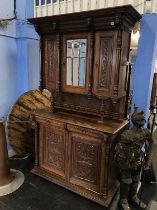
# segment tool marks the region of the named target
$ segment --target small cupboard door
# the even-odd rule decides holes
[[[108,31],[104,32],[96,32],[95,37],[95,55],[94,66],[93,85],[93,94],[99,97],[108,97],[112,96],[114,82],[116,63],[116,39],[117,35],[116,32],[112,31]]]
[[[101,164],[101,140],[87,135],[72,132],[69,136],[70,146],[69,157],[70,155],[69,170],[69,181],[74,184],[93,190],[98,191],[100,190],[100,184]]]
[[[42,59],[43,57],[42,64],[42,68],[44,75],[43,74],[44,78],[43,79],[45,84],[43,85],[48,89],[56,89],[58,88],[59,68],[59,47],[57,46],[58,40],[59,39],[58,35],[48,35],[43,37],[43,54]]]
[[[51,173],[62,176],[62,177],[66,177],[67,166],[65,165],[67,164],[66,157],[66,134],[63,128],[52,126],[54,127],[48,126],[46,126],[41,124],[40,132],[39,149],[39,164],[41,168],[46,170],[50,172]]]

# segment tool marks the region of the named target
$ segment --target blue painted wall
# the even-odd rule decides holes
[[[14,19],[11,21],[9,21],[8,25],[3,29],[0,28],[0,86],[0,117],[6,118],[8,113],[12,106],[21,94],[31,89],[38,88],[39,84],[39,38],[34,29],[25,19],[33,17],[33,0],[16,0],[16,12],[15,9],[14,0],[0,0],[0,19]],[[14,152],[8,144],[8,151],[10,156],[14,155]]]
[[[18,20],[17,22],[16,29],[16,33],[17,43],[16,41],[18,51],[17,54],[17,70],[18,96],[31,89],[35,89],[39,87],[40,72],[38,71],[40,70],[39,63],[39,51],[40,53],[39,46],[39,38],[32,25],[29,24],[25,21]]]
[[[16,78],[16,70],[17,66],[16,59],[17,53],[16,44],[16,40],[17,39],[6,36],[4,36],[0,35],[0,79],[0,117],[5,117],[7,114],[11,104],[13,104],[16,97],[16,82],[15,84]]]
[[[8,25],[4,29],[0,29],[0,56],[1,60],[0,81],[0,117],[6,117],[11,107],[20,95],[29,90],[32,89],[38,88],[39,84],[39,38],[33,27],[25,19],[33,17],[33,0],[16,0],[16,20],[10,21]],[[0,19],[12,19],[15,17],[14,10],[14,0],[0,0]]]
[[[155,67],[155,58],[157,55],[157,14],[145,14],[142,19],[141,22],[141,29],[139,42],[135,65],[133,71],[134,72],[133,77],[133,94],[132,111],[133,113],[133,107],[135,103],[139,108],[139,109],[144,111],[145,113],[146,119],[148,118],[150,102],[152,86],[154,69]]]
[[[33,18],[34,16],[34,0],[16,0],[16,11],[17,19],[24,20],[26,20],[28,18]]]
[[[14,103],[16,96],[16,72],[17,64],[16,60],[17,56],[16,39],[16,21],[12,19],[5,28],[0,28],[0,79],[0,117],[6,117],[12,103],[13,104]],[[0,18],[2,19],[9,18],[13,18],[14,16],[14,6],[12,1],[10,1],[11,5],[10,3],[11,8],[9,7],[4,6],[5,1],[1,1],[0,4]],[[1,5],[2,6],[4,7],[2,9]]]
[[[14,16],[14,0],[0,0],[0,19],[13,18]]]

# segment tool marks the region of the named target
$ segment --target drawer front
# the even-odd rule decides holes
[[[89,189],[99,191],[100,187],[100,183],[101,165],[101,157],[102,153],[101,144],[102,146],[101,140],[94,137],[78,133],[70,133],[69,138],[70,143],[71,147],[69,154],[70,160],[70,167],[69,165],[70,170],[69,179],[71,183],[79,185]]]
[[[39,163],[41,168],[45,169],[51,173],[54,173],[63,177],[67,176],[66,175],[66,134],[64,130],[60,127],[41,125],[40,133],[39,152]]]

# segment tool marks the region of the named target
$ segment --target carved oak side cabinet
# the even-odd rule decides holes
[[[38,111],[35,115],[37,124],[36,129],[36,165],[33,171],[36,174],[83,196],[104,206],[109,205],[118,187],[113,158],[114,146],[117,135],[127,126],[125,100],[126,102],[127,72],[127,68],[130,45],[130,37],[131,31],[134,25],[141,17],[133,7],[129,6],[118,7],[84,12],[31,19],[28,20],[35,25],[36,30],[39,34],[41,39],[41,89],[45,88],[51,91],[53,96],[51,111]]]

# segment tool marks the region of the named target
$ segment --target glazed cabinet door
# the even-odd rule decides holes
[[[43,52],[42,59],[42,68],[44,87],[45,88],[52,90],[56,90],[58,87],[59,79],[59,51],[58,42],[59,38],[58,35],[47,35],[43,37],[42,41],[43,45],[43,49],[42,54]]]
[[[117,33],[113,31],[108,31],[104,32],[96,32],[95,37],[95,47],[94,51],[95,55],[94,66],[93,93],[98,97],[108,97],[112,96],[113,92],[114,79],[114,75],[116,66],[116,43]]]
[[[63,37],[62,47],[63,49],[62,56],[63,54],[62,63],[62,78],[63,92],[69,93],[84,94],[88,94],[88,87],[91,81],[90,73],[91,59],[91,53],[90,44],[91,40],[90,33],[70,33],[68,34],[64,34]]]
[[[66,173],[67,165],[66,167],[67,162],[66,155],[66,134],[63,128],[62,128],[58,126],[47,126],[43,124],[40,124],[39,146],[39,167],[51,173],[61,176],[65,178],[66,177]]]
[[[100,191],[100,187],[101,163],[102,147],[101,140],[95,137],[93,137],[83,134],[79,133],[71,132],[69,136],[70,149],[69,154],[70,159],[69,166],[69,181],[74,184],[90,189],[96,191]]]

